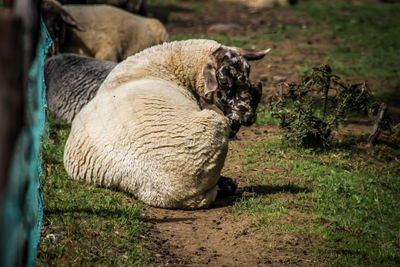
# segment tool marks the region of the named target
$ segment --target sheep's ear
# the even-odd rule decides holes
[[[85,31],[78,23],[66,10],[62,9],[60,14],[63,21],[68,25],[82,32]]]
[[[206,64],[203,68],[203,74],[205,81],[205,87],[206,85],[205,91],[205,95],[214,91],[218,88],[218,84],[216,76],[216,71],[214,67],[210,64]]]
[[[244,48],[230,47],[233,50],[243,57],[247,60],[257,60],[261,59],[271,50],[270,48],[265,50],[249,49]]]
[[[48,29],[52,34],[54,32],[53,28],[54,26],[57,22],[59,18],[61,18],[63,22],[72,27],[75,28],[80,31],[84,31],[84,29],[80,26],[79,26],[77,21],[66,11],[60,3],[54,0],[43,0],[42,5],[43,16],[45,24]]]

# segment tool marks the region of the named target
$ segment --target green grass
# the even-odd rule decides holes
[[[232,46],[248,48],[252,48],[265,49],[265,42],[274,43],[278,43],[284,40],[292,38],[291,34],[296,34],[303,31],[300,27],[279,24],[273,27],[264,27],[262,34],[258,33],[254,33],[250,32],[245,34],[241,33],[235,34],[214,33],[208,34],[201,33],[185,34],[171,36],[171,41],[179,40],[196,39],[211,39],[225,45]],[[268,54],[274,56],[279,56],[279,46],[277,46]]]
[[[295,8],[300,12],[320,22],[324,29],[319,26],[314,26],[312,31],[318,32],[322,32],[325,37],[334,39],[336,45],[330,49],[330,54],[326,59],[331,62],[332,68],[337,71],[348,76],[378,77],[399,79],[400,59],[400,21],[397,16],[400,12],[400,5],[396,4],[392,5],[363,4],[359,5],[340,3],[330,1],[301,3]]]
[[[172,10],[176,9],[179,11],[190,11],[195,12],[195,11],[199,12],[203,11],[205,7],[204,6],[201,2],[202,1],[192,0],[147,0],[146,3],[147,7],[151,9],[151,8],[155,8],[159,9],[171,7],[174,9]]]
[[[259,193],[243,199],[234,204],[234,213],[244,212],[248,215],[258,217],[258,228],[269,228],[273,225],[279,225],[283,219],[287,220],[297,218],[304,223],[292,224],[283,224],[280,228],[274,229],[276,235],[290,232],[314,235],[318,242],[312,243],[312,249],[315,256],[334,266],[396,266],[400,260],[400,190],[400,167],[398,163],[400,151],[383,146],[367,147],[362,145],[347,149],[341,147],[320,153],[315,153],[311,150],[298,150],[282,144],[279,137],[270,137],[263,142],[249,143],[243,156],[258,159],[256,163],[250,162],[250,166],[280,168],[279,171],[257,176],[258,187],[271,187],[264,193]]]
[[[49,118],[49,134],[47,142],[43,146],[43,177],[44,211],[43,225],[41,241],[39,246],[37,264],[39,266],[56,266],[63,264],[81,266],[128,266],[144,264],[149,261],[149,256],[143,252],[142,248],[138,243],[138,235],[147,228],[141,217],[144,208],[128,194],[111,190],[100,188],[81,182],[75,181],[69,178],[63,166],[63,150],[70,128],[68,124]]]
[[[172,19],[179,18],[180,14],[185,13],[197,13],[204,12],[205,8],[201,1],[191,0],[147,0],[146,3],[146,8],[148,15],[156,17],[162,21],[170,20]]]

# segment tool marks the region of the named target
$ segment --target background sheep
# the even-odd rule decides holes
[[[53,38],[57,40],[60,53],[73,53],[93,57],[100,59],[115,61],[121,61],[127,57],[136,53],[150,46],[162,43],[168,40],[168,35],[164,27],[157,19],[147,18],[135,15],[115,7],[104,5],[68,5],[62,6],[53,0],[45,0],[43,7],[44,19],[47,27]]]
[[[208,109],[201,110],[199,104],[200,97],[210,102],[222,89],[218,83],[218,74],[225,67],[224,60],[230,58],[235,64],[242,65],[243,70],[237,73],[238,77],[248,78],[248,65],[240,64],[245,62],[244,58],[254,59],[263,57],[267,51],[244,51],[222,46],[216,42],[207,40],[190,40],[165,44],[150,48],[129,58],[115,67],[102,84],[96,96],[78,114],[72,124],[72,129],[65,148],[64,162],[67,172],[75,179],[80,179],[106,187],[114,187],[130,192],[146,203],[157,207],[191,209],[208,207],[215,199],[217,192],[217,185],[228,148],[229,122],[221,113]],[[241,81],[249,86],[254,86],[248,81]],[[245,52],[241,58],[239,52]]]
[[[146,0],[60,0],[60,3],[65,4],[105,4],[121,8],[132,13],[143,15],[146,15]]]
[[[70,123],[83,106],[93,98],[101,84],[109,73],[118,63],[72,54],[64,54],[46,59],[44,69],[46,88],[46,95],[48,108],[57,119],[61,119]]]
[[[64,9],[60,3],[55,0],[42,0],[42,16],[47,29],[54,43],[53,46],[58,53],[60,43],[65,39],[66,30],[67,26],[77,29],[79,31],[85,31],[72,16]]]
[[[299,1],[297,0],[250,0],[252,1],[244,0],[220,0],[218,1],[233,2],[240,3],[249,7],[254,8],[271,8],[275,7],[293,5],[295,4]]]

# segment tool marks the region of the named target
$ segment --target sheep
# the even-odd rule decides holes
[[[81,108],[93,98],[101,84],[109,73],[117,64],[115,62],[91,58],[74,54],[63,54],[46,59],[44,67],[44,72],[46,87],[46,95],[48,107],[54,117],[61,120],[71,123],[76,114],[81,110]],[[236,86],[237,95],[241,95],[240,90],[245,94],[250,93],[244,98],[229,99],[226,94],[232,86],[231,84],[220,84],[222,89],[220,93],[221,97],[212,101],[217,103],[208,103],[204,98],[200,98],[200,105],[203,108],[210,108],[218,111],[225,110],[224,114],[230,120],[232,138],[241,126],[242,122],[249,125],[253,123],[256,118],[256,108],[261,98],[262,89],[261,84],[248,88],[248,86]],[[233,118],[241,112],[232,112],[232,108],[238,108],[240,105],[245,107],[252,118]],[[222,79],[233,79],[232,75],[229,71]],[[218,103],[223,102],[224,107],[217,107]],[[230,66],[221,69],[226,72]],[[229,61],[224,64],[229,65]],[[241,115],[246,116],[246,114]]]
[[[114,62],[102,60],[74,54],[62,54],[46,59],[44,67],[44,72],[46,88],[46,95],[48,107],[54,117],[61,120],[71,123],[76,114],[80,111],[83,106],[93,98],[101,84],[109,73],[118,64]]]
[[[79,31],[85,31],[72,16],[64,9],[60,3],[55,0],[42,0],[42,15],[44,23],[54,43],[55,50],[59,50],[59,43],[65,39],[66,26],[74,28]]]
[[[66,5],[62,6],[54,0],[44,0],[43,9],[45,23],[50,33],[57,43],[57,49],[61,53],[73,53],[105,60],[119,62],[132,55],[150,46],[160,44],[168,40],[168,35],[164,26],[156,19],[142,17],[125,11],[115,7],[104,5]]]
[[[129,58],[116,66],[110,73],[102,84],[96,95],[74,118],[64,153],[64,165],[67,172],[73,179],[82,180],[104,187],[115,188],[129,192],[147,204],[155,207],[181,209],[194,209],[207,208],[216,199],[219,177],[227,154],[230,129],[230,122],[226,115],[224,95],[234,98],[237,106],[229,112],[245,114],[250,111],[242,103],[248,94],[260,93],[261,85],[251,83],[249,79],[249,66],[246,60],[254,60],[262,58],[269,50],[247,50],[224,46],[212,40],[189,40],[167,43],[149,48]],[[200,101],[216,105],[219,111],[200,107]],[[252,115],[243,116],[239,114],[232,120],[245,119],[254,120]],[[247,86],[249,92],[239,89],[239,96],[235,91],[236,87],[243,89]],[[224,87],[228,92],[222,92]]]
[[[254,0],[250,1],[246,0],[220,0],[218,1],[231,2],[240,3],[247,6],[251,8],[271,8],[275,7],[293,5],[295,4],[299,1],[297,0]]]
[[[143,15],[146,15],[146,0],[60,0],[61,5],[62,4],[106,4],[121,8],[132,13]]]

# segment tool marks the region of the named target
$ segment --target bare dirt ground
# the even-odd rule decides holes
[[[306,266],[323,264],[313,258],[309,248],[311,243],[317,242],[314,237],[291,234],[276,237],[272,227],[267,232],[254,231],[254,219],[243,214],[234,217],[232,210],[233,203],[238,199],[254,194],[264,194],[285,193],[276,187],[260,186],[256,188],[244,187],[243,182],[247,174],[241,170],[238,153],[246,144],[243,140],[261,140],[267,135],[275,134],[278,129],[255,125],[251,127],[242,127],[238,135],[239,140],[234,142],[227,158],[223,173],[229,171],[227,175],[238,183],[238,191],[235,196],[218,201],[214,206],[207,210],[189,211],[158,209],[149,207],[145,215],[152,228],[140,239],[147,251],[155,255],[154,264],[158,266],[170,265],[175,266],[274,266],[289,265]],[[266,25],[272,27],[280,24],[291,25],[299,25],[304,29],[315,23],[307,18],[302,17],[290,10],[256,10],[237,5],[211,5],[211,1],[204,1],[204,8],[199,12],[171,7],[162,18],[171,36],[209,32],[209,27],[217,23],[234,23],[240,26],[234,30],[236,35],[255,33],[266,34],[259,28]],[[282,82],[298,81],[303,61],[308,60],[318,64],[327,52],[326,48],[331,47],[335,41],[316,35],[311,36],[298,36],[294,39],[289,37],[277,42],[257,41],[257,48],[279,48],[279,55],[268,56],[263,60],[252,64],[252,80],[262,80],[264,96],[270,94],[279,87]],[[284,223],[305,224],[312,219],[305,216],[292,216],[303,220],[295,222],[281,222]],[[370,125],[358,125],[355,129],[361,132],[369,132]],[[370,80],[372,85],[386,82]],[[264,169],[265,174],[276,170]],[[173,12],[173,18],[166,17]],[[288,197],[294,197],[292,192]],[[352,127],[349,131],[355,131]],[[290,212],[301,212],[294,210]]]
[[[310,249],[311,244],[318,241],[315,237],[307,235],[303,236],[295,233],[279,234],[274,231],[275,226],[269,227],[268,231],[258,231],[256,225],[256,219],[242,214],[234,214],[232,206],[237,201],[244,198],[268,194],[286,194],[286,198],[292,198],[296,192],[287,192],[283,188],[265,185],[251,186],[245,186],[243,182],[246,176],[250,175],[249,171],[244,172],[240,166],[240,150],[247,145],[245,140],[263,140],[265,135],[275,134],[277,129],[268,129],[264,126],[253,126],[241,130],[236,141],[229,151],[223,172],[238,183],[238,189],[235,195],[227,198],[217,200],[210,209],[189,211],[160,209],[149,207],[145,215],[147,222],[151,224],[150,230],[142,237],[142,241],[147,251],[155,255],[153,263],[157,266],[282,266],[294,265],[299,266],[321,265],[322,263],[315,260],[312,256]],[[288,221],[282,221],[283,224],[311,224],[311,218],[295,208],[289,213],[298,213]],[[264,167],[261,171],[265,174],[278,171],[278,167]],[[292,183],[296,183],[294,177]]]

